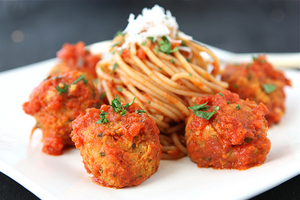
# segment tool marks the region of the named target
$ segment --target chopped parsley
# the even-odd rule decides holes
[[[65,82],[63,86],[63,87],[56,86],[55,88],[59,93],[60,96],[62,93],[67,93],[70,86],[75,84],[80,81],[83,80],[84,84],[88,83],[87,82],[87,81],[88,80],[84,79],[86,75],[84,74],[85,75],[80,75],[79,78],[78,78],[68,86]]]
[[[60,95],[65,92],[66,94],[68,92],[68,88],[69,88],[67,84],[65,82],[64,85],[62,88],[58,86],[55,87],[55,89],[59,92],[59,96]]]
[[[75,80],[75,81],[70,84],[70,86],[75,84],[81,80],[83,80],[83,81],[86,85],[87,81],[88,80],[84,79],[86,75],[84,73],[83,75],[79,75],[81,76]]]
[[[120,92],[122,91],[122,87],[118,87],[116,90]]]
[[[219,93],[219,95],[225,98],[223,94],[221,93]]]
[[[147,41],[146,41],[141,44],[143,46],[145,46],[147,42]]]
[[[274,92],[277,88],[277,86],[276,85],[268,84],[264,84],[262,85],[265,92],[269,94],[270,93]]]
[[[136,109],[135,113],[136,113],[140,115],[143,113],[146,113],[146,111],[138,109]]]
[[[104,124],[109,122],[107,118],[106,119],[106,115],[109,113],[107,113],[102,110],[101,111],[101,112],[99,116],[100,116],[100,120],[97,121],[96,124]]]
[[[100,97],[100,100],[104,99],[105,95],[106,97],[106,92],[103,92]]]
[[[230,104],[230,101],[227,101],[227,104]]]
[[[236,107],[236,109],[240,110],[241,108],[239,103]]]
[[[188,108],[194,111],[201,110],[207,111],[206,110],[210,107],[205,105],[209,102],[206,102],[206,103],[198,105],[196,104],[193,105],[195,106],[189,107]]]
[[[173,65],[175,63],[174,60],[169,60]]]
[[[186,41],[182,41],[181,46],[187,46],[186,43]]]
[[[164,36],[162,37],[163,41],[159,41],[159,51],[161,51],[161,52],[169,54],[174,52],[178,51],[178,47],[176,45],[176,47],[172,49],[172,45],[167,38],[167,37]]]
[[[127,112],[129,107],[130,106],[135,102],[133,101],[137,98],[135,96],[134,98],[131,102],[126,104],[127,105],[122,106],[124,107]]]
[[[122,55],[123,51],[123,49],[121,49],[121,52],[120,50],[119,55]]]
[[[233,84],[233,87],[237,89],[238,87],[238,85],[237,84]]]
[[[152,43],[156,42],[154,40],[154,37],[147,37],[147,39],[149,39]]]
[[[192,73],[190,73],[189,76],[192,76]]]
[[[120,99],[118,95],[116,95],[116,99],[113,99],[111,103],[111,107],[112,107],[115,113],[121,112],[120,113],[120,114],[122,117],[125,116],[125,115],[128,110],[129,106],[131,106],[133,104],[136,97],[134,97],[134,98],[131,102],[126,104],[123,107],[120,100]]]
[[[252,57],[253,61],[256,61],[257,59],[257,57],[253,56]]]
[[[115,43],[111,46],[113,47],[118,46],[121,42],[117,43]]]
[[[126,109],[123,108],[120,114],[122,117],[125,116],[126,113]]]
[[[192,61],[188,58],[186,58],[187,62],[191,63],[190,62]]]
[[[115,113],[116,113],[120,112],[122,107],[120,99],[118,95],[116,95],[116,99],[113,99],[111,103],[111,105]]]
[[[116,71],[115,70],[118,66],[118,64],[116,62],[113,66],[113,67],[112,71]]]
[[[203,104],[198,105],[196,104],[195,103],[193,107],[187,107],[192,110],[193,110],[193,113],[198,117],[205,118],[203,119],[209,120],[215,113],[215,112],[219,110],[219,106],[214,106],[215,108],[213,112],[202,112],[204,111],[208,111],[206,110],[210,107],[205,105],[209,102],[207,102]]]
[[[118,30],[114,36],[114,37],[121,36],[119,35],[124,36],[124,33],[120,30]]]

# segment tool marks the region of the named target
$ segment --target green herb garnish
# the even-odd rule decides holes
[[[277,86],[276,85],[268,84],[264,84],[262,85],[265,92],[269,94],[270,93],[274,92],[277,88]]]
[[[135,102],[133,101],[137,98],[135,96],[134,99],[128,104],[127,102],[127,104],[122,107],[124,107],[127,112],[129,107],[130,106]]]
[[[149,39],[152,43],[156,42],[154,40],[154,37],[147,37],[147,39]]]
[[[161,52],[169,54],[179,50],[177,46],[176,47],[172,49],[172,45],[169,41],[166,36],[164,36],[162,37],[163,41],[159,41],[159,51],[161,51]]]
[[[84,79],[86,75],[84,74],[82,75],[80,75],[79,78],[78,78],[73,82],[70,84],[70,86],[75,84],[81,80],[83,80],[83,81],[87,79]],[[84,83],[85,83],[85,82],[84,81]]]
[[[114,36],[115,37],[120,36],[120,35],[124,36],[123,32],[120,30],[118,30]]]
[[[106,97],[106,92],[103,92],[100,97],[100,100],[104,99],[105,95]]]
[[[205,111],[210,107],[205,105],[209,102],[207,102],[203,104],[198,105],[196,104],[195,103],[193,107],[187,107],[192,110],[193,110],[193,113],[198,117],[204,118],[204,119],[208,120],[214,115],[217,110],[219,110],[219,106],[215,106],[215,108],[213,112],[202,112]]]
[[[97,121],[96,124],[104,124],[109,122],[107,118],[106,119],[106,115],[109,113],[107,113],[102,110],[101,111],[101,112],[99,116],[100,116],[100,120]]]
[[[66,94],[68,91],[68,86],[65,82],[64,85],[62,88],[58,86],[55,87],[55,89],[59,92],[59,96],[60,95],[65,92]]]
[[[146,111],[138,109],[136,109],[135,113],[136,113],[140,115],[143,113],[146,113]]]
[[[113,99],[111,103],[111,105],[115,113],[119,113],[117,112],[121,111],[122,106],[121,103],[120,99],[118,95],[116,95],[116,99]]]
[[[221,93],[219,93],[219,95],[225,98],[223,94]]]
[[[233,87],[237,89],[238,87],[238,85],[237,84],[233,84]]]
[[[145,46],[147,42],[147,41],[146,41],[141,44],[143,46]]]
[[[169,60],[173,65],[175,63],[174,60]]]
[[[126,112],[127,111],[123,108],[120,114],[122,117],[125,116]]]
[[[241,108],[239,103],[236,107],[236,109],[240,110]]]
[[[205,105],[209,102],[206,102],[206,103],[198,105],[196,104],[193,105],[195,106],[189,107],[188,108],[194,111],[201,110],[207,111],[206,110],[210,107]]]
[[[120,87],[119,86],[116,90],[120,92],[122,91],[122,88]]]
[[[112,71],[116,71],[115,70],[118,66],[118,64],[116,62],[113,66],[113,67]]]

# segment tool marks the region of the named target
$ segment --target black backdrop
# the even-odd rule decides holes
[[[129,13],[140,14],[143,7],[151,8],[154,4],[158,4],[171,12],[176,17],[180,30],[200,41],[223,49],[239,53],[250,52],[299,52],[299,1],[211,1],[207,0],[197,1],[181,1],[161,0],[157,1],[127,0],[116,0],[106,1],[99,1],[0,1],[0,72],[55,57],[56,53],[65,42],[74,43],[81,41],[90,44],[100,41],[111,39],[118,30],[123,30],[126,26]],[[269,191],[254,198],[255,199],[300,199],[299,185],[300,177],[298,176]],[[30,192],[1,173],[0,178],[0,199],[37,199]]]

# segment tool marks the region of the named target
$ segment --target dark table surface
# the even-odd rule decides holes
[[[82,41],[88,44],[111,39],[118,30],[123,30],[126,26],[129,13],[140,14],[143,7],[151,8],[156,3],[171,11],[177,20],[180,30],[200,41],[226,50],[239,53],[254,52],[299,52],[299,1],[207,1],[172,1],[168,0],[152,1],[125,0],[115,1],[102,1],[85,2],[75,1],[64,2],[60,1],[0,1],[0,72],[45,60],[56,56],[56,53],[64,43],[74,43]],[[299,175],[264,193],[252,199],[300,199],[300,177]],[[20,185],[0,172],[0,199],[39,199]]]

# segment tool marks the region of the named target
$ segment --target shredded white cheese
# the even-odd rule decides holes
[[[138,15],[136,19],[134,14],[129,14],[128,24],[123,33],[127,35],[124,43],[122,46],[123,48],[127,47],[131,44],[137,43],[140,44],[147,40],[147,37],[153,37],[156,41],[157,37],[168,36],[175,37],[175,35],[178,31],[178,25],[176,21],[176,18],[172,16],[171,12],[168,9],[165,13],[165,9],[157,5],[156,5],[151,9],[145,8],[142,10],[142,14]],[[177,33],[185,39],[192,40],[192,37],[185,34],[181,32]]]

